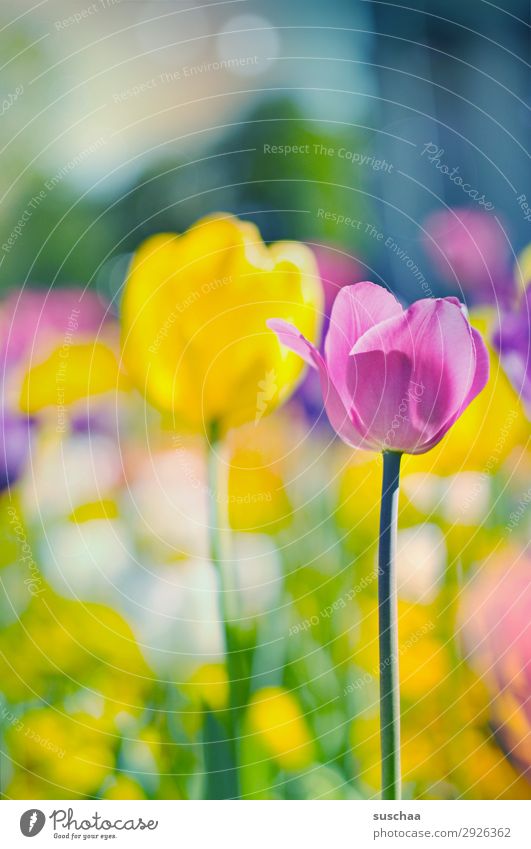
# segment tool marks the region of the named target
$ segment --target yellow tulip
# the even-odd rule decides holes
[[[313,255],[308,248],[298,243],[280,242],[266,248],[255,225],[220,213],[202,219],[182,235],[160,234],[146,240],[135,253],[129,272],[122,305],[123,359],[132,378],[155,407],[173,416],[175,421],[196,430],[216,428],[221,431],[245,421],[258,420],[288,397],[295,387],[302,371],[301,359],[280,346],[274,333],[267,329],[266,320],[274,315],[294,322],[308,338],[315,340],[319,332],[322,292]]]

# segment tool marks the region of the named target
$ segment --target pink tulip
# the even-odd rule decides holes
[[[292,325],[280,319],[270,319],[267,326],[276,332],[280,341],[318,370],[327,414],[331,424],[341,438],[349,445],[369,450],[403,452],[414,454],[424,453],[437,444],[486,384],[489,372],[488,352],[479,333],[470,326],[463,307],[455,297],[419,300],[405,310],[389,291],[369,281],[342,288],[335,300],[323,355]]]

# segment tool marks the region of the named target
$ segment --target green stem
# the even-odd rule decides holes
[[[380,713],[382,799],[395,800],[401,798],[400,757],[400,714],[396,582],[396,564],[395,560],[400,466],[401,454],[396,452],[383,452],[383,478],[380,521],[378,588],[379,631]]]
[[[239,687],[240,677],[238,644],[235,631],[231,624],[228,606],[228,592],[223,571],[223,550],[221,540],[223,524],[220,508],[220,493],[217,450],[219,443],[218,427],[213,424],[210,429],[208,443],[208,491],[209,513],[209,538],[210,558],[217,575],[219,605],[224,637],[229,694],[229,701],[227,711],[227,727],[228,737],[227,742],[232,762],[230,772],[226,777],[227,798],[238,798],[240,794],[238,769],[239,761],[239,715],[241,708]]]

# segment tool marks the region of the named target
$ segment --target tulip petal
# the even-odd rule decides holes
[[[488,382],[490,370],[490,360],[487,348],[480,334],[475,328],[471,328],[471,332],[475,351],[476,365],[475,373],[468,393],[463,403],[460,408],[450,419],[446,421],[441,429],[422,448],[422,450],[415,453],[424,453],[436,445],[443,437],[464,411],[474,399],[484,388]]]
[[[280,342],[303,358],[309,364],[319,372],[321,386],[326,412],[331,425],[341,438],[351,446],[368,450],[374,450],[374,446],[364,439],[361,428],[356,412],[352,421],[331,378],[325,361],[318,350],[300,333],[296,327],[281,319],[269,319],[266,323],[268,327],[276,333]]]
[[[476,374],[476,346],[470,327],[459,305],[445,299],[427,299],[415,303],[399,317],[389,319],[374,327],[361,337],[352,349],[351,355],[378,350],[388,353],[401,350],[412,362],[411,381],[422,388],[422,394],[410,406],[411,423],[420,436],[414,451],[419,451],[423,442],[430,443],[437,434],[446,430],[467,405]]]
[[[374,350],[353,355],[350,359],[348,378],[348,386],[353,406],[360,419],[360,428],[369,442],[379,450],[411,451],[412,446],[416,445],[420,437],[420,433],[411,420],[410,407],[416,400],[417,394],[412,379],[412,361],[404,352],[394,350],[387,352],[380,350]]]
[[[330,326],[325,342],[325,358],[330,375],[345,404],[349,406],[350,402],[347,385],[347,375],[350,351],[356,342],[371,328],[383,321],[402,314],[403,310],[396,298],[387,290],[381,286],[370,282],[361,282],[354,285],[342,288],[335,299],[331,313]]]
[[[266,322],[267,327],[275,332],[280,342],[285,346],[297,354],[308,364],[314,368],[318,368],[314,359],[314,352],[317,353],[317,349],[305,338],[295,326],[282,319],[268,319]]]

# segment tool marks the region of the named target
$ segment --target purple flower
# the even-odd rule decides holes
[[[531,419],[531,283],[515,309],[501,314],[499,325],[494,335],[493,342],[500,355],[502,365],[513,385],[526,407]]]
[[[33,423],[30,418],[10,413],[2,406],[0,410],[0,425],[1,429],[0,438],[0,492],[15,482],[23,471],[30,449],[31,432]]]

